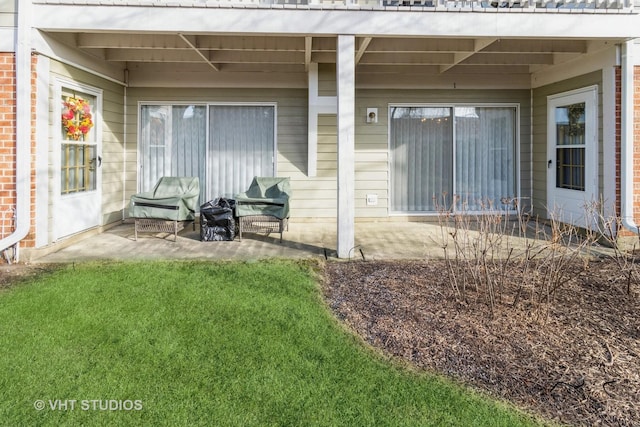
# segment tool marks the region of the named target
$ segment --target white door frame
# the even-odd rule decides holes
[[[593,219],[586,219],[588,204],[598,201],[598,86],[595,85],[553,95],[547,97],[547,217],[580,227],[591,227]],[[557,188],[556,183],[557,160],[556,155],[557,136],[555,111],[557,107],[570,105],[584,102],[585,108],[584,174],[584,191],[561,188]]]
[[[62,238],[101,225],[102,209],[102,175],[101,171],[102,141],[102,113],[103,93],[101,89],[86,85],[62,78],[57,78],[54,83],[53,98],[52,140],[53,144],[53,169],[54,173],[53,186],[54,241]],[[62,161],[61,156],[61,116],[62,112],[61,101],[63,88],[95,97],[95,108],[92,113],[94,125],[90,132],[95,132],[96,156],[100,159],[96,167],[96,190],[67,195],[61,195],[61,178],[60,174]],[[70,218],[68,209],[76,204],[78,216]],[[90,206],[87,206],[86,200],[90,200]]]

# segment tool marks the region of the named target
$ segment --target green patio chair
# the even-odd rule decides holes
[[[251,232],[255,233],[264,232],[268,233],[275,232],[280,233],[280,239],[282,243],[283,231],[288,228],[289,210],[289,201],[291,196],[290,179],[286,177],[254,177],[248,190],[235,196],[236,206],[236,213],[239,223],[239,240],[242,240],[243,232]]]
[[[199,205],[199,177],[162,177],[151,191],[136,194],[131,196],[130,207],[130,216],[134,218],[135,226],[135,238],[137,242],[138,232],[161,232],[172,233],[176,242],[177,233],[182,230],[186,222],[192,222],[195,230],[195,216],[196,210]]]

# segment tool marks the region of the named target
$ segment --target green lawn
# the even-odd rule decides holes
[[[301,262],[272,261],[251,263],[153,262],[75,265],[0,292],[0,425],[111,425],[348,426],[482,426],[533,425],[530,419],[512,409],[435,376],[416,373],[384,359],[339,326],[323,304],[312,266]]]

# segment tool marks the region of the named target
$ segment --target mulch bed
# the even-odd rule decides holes
[[[549,302],[538,303],[534,286],[513,264],[491,309],[486,292],[468,287],[462,296],[453,291],[445,260],[421,261],[328,262],[326,266],[325,296],[335,315],[373,346],[392,356],[403,359],[422,369],[439,372],[513,403],[545,418],[572,425],[606,425],[625,426],[640,425],[640,284],[629,282],[613,261],[595,261],[567,266],[565,273],[569,280],[561,285]]]

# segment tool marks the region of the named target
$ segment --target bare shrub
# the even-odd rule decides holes
[[[477,296],[485,299],[493,314],[496,302],[504,303],[508,296],[513,307],[526,298],[540,317],[545,315],[557,291],[573,277],[569,267],[578,261],[587,264],[585,254],[596,239],[596,233],[586,233],[577,227],[561,221],[559,213],[554,213],[548,220],[542,221],[536,218],[532,221],[532,215],[523,209],[521,201],[515,198],[503,198],[499,207],[486,200],[473,200],[474,210],[470,210],[467,203],[455,195],[450,206],[437,202],[441,243],[453,292],[464,303],[470,297],[469,290],[473,290]],[[519,281],[514,294],[506,295],[505,291],[507,282],[513,282],[515,273]]]
[[[628,295],[632,295],[634,285],[640,284],[640,258],[639,253],[640,235],[635,235],[635,241],[630,250],[622,248],[618,239],[623,229],[623,224],[622,219],[619,215],[605,213],[605,203],[601,200],[595,203],[595,201],[585,205],[585,210],[590,218],[593,218],[594,227],[586,232],[593,234],[591,238],[601,243],[609,249],[608,253],[608,257],[614,261],[618,268],[618,277],[622,277],[625,284],[624,292]],[[615,279],[611,283],[618,283]]]

